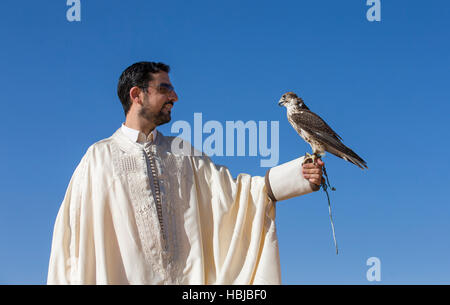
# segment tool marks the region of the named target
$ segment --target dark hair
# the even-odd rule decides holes
[[[127,114],[131,106],[131,101],[129,95],[131,88],[135,86],[142,88],[146,88],[148,84],[153,78],[152,74],[162,71],[169,73],[170,67],[164,63],[158,62],[139,62],[135,63],[124,70],[119,79],[118,86],[117,90],[118,96],[122,104],[125,114]]]

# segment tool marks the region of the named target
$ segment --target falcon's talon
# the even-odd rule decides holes
[[[309,163],[309,160],[311,160],[313,164],[316,164],[316,160],[319,159],[320,159],[321,156],[315,153],[311,154],[307,153],[305,153],[304,160],[302,164]]]
[[[308,163],[309,160],[312,160],[312,155],[308,153],[305,153],[304,159],[302,164],[304,164]]]

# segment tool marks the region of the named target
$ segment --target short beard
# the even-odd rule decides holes
[[[164,103],[162,107],[156,112],[151,110],[149,106],[148,97],[149,96],[145,95],[143,100],[144,108],[143,106],[139,112],[139,115],[148,121],[153,123],[157,126],[163,125],[164,124],[170,122],[171,118],[171,116],[170,111],[166,113],[162,110],[167,103],[173,103],[170,101],[166,103]]]

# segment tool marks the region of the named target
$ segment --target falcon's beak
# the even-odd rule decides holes
[[[284,102],[285,101],[281,99],[278,104],[280,107],[283,106]]]

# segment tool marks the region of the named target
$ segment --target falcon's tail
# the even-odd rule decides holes
[[[344,155],[342,157],[343,159],[348,161],[356,165],[362,169],[368,169],[368,168],[365,161],[361,158],[355,154],[358,157],[356,158],[350,156]]]
[[[344,150],[346,151],[333,151],[330,148],[330,152],[339,157],[345,160],[354,164],[360,168],[363,169],[368,169],[367,163],[359,156],[353,151],[349,148],[344,145],[346,149]]]

